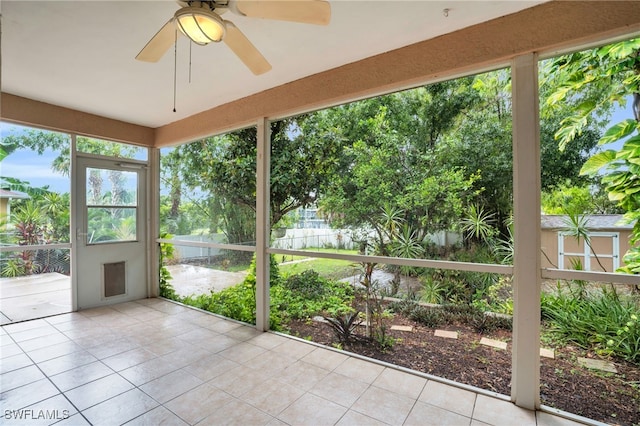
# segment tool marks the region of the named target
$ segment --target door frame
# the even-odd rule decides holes
[[[158,223],[151,218],[158,215],[150,213],[154,210],[152,202],[157,203],[158,196],[152,195],[152,190],[159,186],[153,183],[159,179],[159,169],[154,166],[156,162],[152,160],[152,155],[156,155],[155,150],[147,149],[147,161],[81,153],[76,150],[76,135],[72,135],[71,164],[71,196],[70,211],[71,267],[71,305],[74,312],[80,309],[78,296],[79,292],[79,278],[78,255],[80,248],[76,233],[82,220],[77,214],[83,195],[78,192],[85,184],[78,181],[80,163],[86,159],[113,163],[118,163],[122,169],[138,170],[143,169],[144,181],[143,186],[144,194],[139,194],[138,205],[144,204],[144,212],[138,215],[137,226],[143,228],[143,237],[139,242],[143,244],[145,256],[144,275],[145,297],[153,297],[157,291],[153,291],[153,282],[157,283],[157,279],[154,279],[153,271],[158,269],[153,267],[153,259],[157,257],[152,249],[152,237],[156,236],[157,232],[152,232],[152,223]],[[121,303],[130,300],[126,297],[125,300],[101,300],[92,306],[106,306],[117,303]]]

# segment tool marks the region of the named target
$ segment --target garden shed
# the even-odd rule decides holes
[[[633,228],[633,224],[622,223],[622,215],[592,215],[584,216],[584,220],[588,230],[589,242],[587,243],[584,238],[577,238],[570,231],[570,221],[567,215],[541,215],[541,235],[542,265],[547,268],[570,269],[577,269],[578,264],[582,269],[589,271],[612,272],[624,265],[622,258],[630,247],[629,238]]]

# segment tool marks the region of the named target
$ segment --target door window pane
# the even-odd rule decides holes
[[[136,172],[107,169],[87,168],[86,173],[87,221],[87,231],[86,240],[87,244],[93,244],[111,242],[137,241],[137,212],[138,198],[137,194],[138,176]]]

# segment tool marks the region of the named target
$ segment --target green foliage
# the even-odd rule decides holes
[[[486,313],[474,306],[468,305],[458,305],[448,304],[434,307],[422,306],[414,302],[406,301],[392,303],[390,307],[393,311],[400,313],[417,322],[429,328],[436,328],[445,325],[464,324],[469,326],[479,333],[484,333],[500,329],[512,330],[512,322],[511,317]]]
[[[330,327],[339,341],[343,344],[348,344],[353,338],[353,333],[357,326],[360,312],[358,311],[353,311],[334,317],[324,317]]]
[[[160,243],[159,262],[159,292],[160,296],[173,300],[178,300],[180,299],[175,292],[175,290],[171,283],[172,277],[166,265],[166,261],[173,259],[175,250],[173,244],[167,243]],[[165,233],[160,235],[160,239],[171,239],[172,235]]]
[[[475,204],[471,204],[460,223],[460,227],[466,240],[469,241],[474,240],[480,242],[487,242],[496,234],[496,229],[492,226],[495,222],[495,214],[493,213],[487,212],[481,207]]]
[[[612,214],[621,213],[621,210],[615,206],[615,204],[609,201],[606,193],[602,187],[598,187],[595,193],[591,185],[575,186],[571,185],[570,182],[566,182],[542,192],[541,201],[542,207],[544,214],[558,215],[569,214]]]
[[[446,288],[439,282],[430,277],[421,277],[421,283],[420,300],[427,303],[438,304],[442,303],[444,297],[446,293]]]
[[[293,275],[289,277],[284,281],[283,286],[288,290],[296,294],[305,299],[316,300],[320,299],[325,294],[327,281],[321,277],[319,275],[315,270],[306,270],[299,274]]]
[[[302,274],[292,276],[283,282],[280,276],[276,260],[271,255],[270,292],[270,329],[275,330],[282,330],[290,319],[304,319],[316,315],[338,316],[351,311],[350,305],[353,298],[353,289],[348,283],[326,280],[313,271],[306,271]],[[250,267],[249,273],[242,283],[208,295],[192,296],[183,299],[184,303],[234,319],[255,325],[256,317],[256,300],[255,296],[256,288],[256,269],[255,258]]]
[[[302,274],[291,276],[278,288],[273,288],[271,304],[275,315],[277,315],[281,324],[285,324],[289,319],[303,319],[318,315],[325,315],[333,317],[342,315],[351,311],[351,302],[354,296],[353,289],[349,283],[328,280],[321,277],[314,271],[306,271]]]
[[[616,103],[624,105],[630,94],[636,96],[640,91],[640,39],[633,39],[562,57],[554,62],[554,66],[565,79],[549,103],[560,102],[588,88],[604,93],[599,102],[583,102],[582,107],[576,110],[573,116],[562,122],[557,134],[562,148],[573,140],[601,108],[606,108]],[[624,218],[627,223],[635,223],[630,241],[632,246],[623,259],[627,265],[618,271],[628,273],[640,273],[640,226],[640,151],[640,123],[637,116],[614,125],[608,129],[599,141],[600,146],[618,142],[622,143],[622,148],[604,150],[591,157],[582,167],[581,174],[593,177],[601,176],[601,182],[609,194],[609,199],[615,203],[626,212]]]
[[[629,298],[619,295],[613,290],[603,290],[580,298],[561,292],[553,294],[543,294],[541,301],[542,317],[546,322],[550,332],[559,338],[572,342],[585,349],[596,350],[599,354],[618,357],[637,364],[640,363],[640,328],[637,320],[640,315],[640,310],[636,302]]]

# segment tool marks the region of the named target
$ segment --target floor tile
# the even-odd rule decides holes
[[[386,368],[373,383],[374,386],[392,391],[413,399],[417,399],[426,385],[427,379],[390,368]]]
[[[239,397],[270,378],[266,375],[258,371],[253,370],[245,366],[240,366],[221,375],[209,382],[211,384],[236,397]]]
[[[142,363],[157,357],[155,354],[143,348],[139,347],[102,359],[103,363],[115,371],[120,371],[125,369]]]
[[[233,400],[217,410],[212,414],[200,422],[197,426],[218,426],[222,423],[227,425],[248,426],[246,425],[256,426],[265,425],[272,421],[273,417],[244,402],[237,400]]]
[[[288,341],[281,344],[272,349],[274,352],[281,353],[294,358],[299,359],[316,349],[316,346],[309,344],[305,344],[292,339],[288,339]]]
[[[4,358],[0,359],[0,374],[23,368],[33,364],[31,360],[27,355],[23,353],[19,353],[19,354]]]
[[[11,334],[42,327],[49,325],[47,321],[43,319],[34,319],[36,320],[25,321],[6,325],[2,327],[7,333]]]
[[[87,352],[83,350],[82,351],[70,353],[70,354],[61,356],[44,362],[38,363],[38,367],[48,376],[52,376],[72,369],[92,363],[97,361],[97,359]]]
[[[344,407],[312,394],[306,394],[291,405],[280,414],[278,418],[286,423],[293,425],[331,425],[337,423],[348,410]]]
[[[195,424],[208,416],[228,403],[234,400],[232,396],[218,388],[206,383],[195,388],[164,404],[171,411],[190,424]]]
[[[186,346],[178,350],[162,356],[160,358],[162,361],[171,365],[176,369],[182,368],[196,361],[206,357],[211,354],[210,352],[193,346],[191,347],[187,344]]]
[[[293,385],[301,388],[304,390],[309,390],[314,387],[317,383],[329,374],[329,371],[302,361],[297,361],[288,367],[279,375],[279,379]]]
[[[250,344],[250,343],[241,342],[233,346],[218,353],[220,355],[241,364],[244,364],[248,362],[266,351],[264,348]]]
[[[83,415],[94,425],[108,426],[113,425],[120,425],[137,417],[160,405],[150,397],[138,389],[133,389],[83,411]]]
[[[89,422],[79,413],[73,415],[68,418],[55,423],[56,426],[91,426]]]
[[[52,397],[60,393],[48,379],[42,379],[0,394],[0,412],[4,413],[5,410],[18,410],[41,401]]]
[[[25,353],[24,352],[17,344],[13,343],[8,343],[10,344],[5,345],[0,348],[0,360],[3,359],[16,355],[21,354]]]
[[[141,386],[140,389],[160,403],[164,403],[200,385],[204,382],[203,381],[190,374],[180,370],[168,374],[147,383]]]
[[[387,424],[352,410],[349,410],[336,424],[336,426],[364,426],[362,425],[371,426],[387,426]]]
[[[19,346],[25,351],[28,352],[33,351],[37,349],[43,348],[60,343],[67,342],[70,340],[68,337],[61,333],[57,333],[40,337],[19,342]]]
[[[373,383],[377,378],[385,369],[383,366],[368,362],[355,358],[349,358],[337,367],[334,372],[368,383]]]
[[[287,337],[277,335],[269,332],[260,333],[250,339],[248,342],[266,349],[272,349],[277,346],[284,343],[289,340]]]
[[[74,368],[65,372],[54,375],[50,377],[51,381],[63,392],[85,384],[114,373],[110,368],[99,362],[94,362],[83,366]]]
[[[221,320],[223,321],[216,322],[207,327],[209,329],[221,333],[226,333],[237,328],[244,327],[244,325],[236,323],[232,321],[226,320]]]
[[[296,359],[287,356],[283,354],[271,351],[266,352],[261,354],[247,363],[245,365],[251,368],[262,372],[270,376],[279,378],[286,368],[296,363]]]
[[[326,349],[321,348],[317,348],[308,354],[301,358],[301,360],[308,363],[330,371],[333,370],[346,360],[348,356],[337,352]]]
[[[188,424],[183,421],[173,413],[162,406],[159,406],[132,420],[126,423],[127,426],[187,426]]]
[[[198,343],[206,341],[220,335],[220,333],[212,331],[208,329],[195,326],[193,330],[178,336],[179,339],[199,347]]]
[[[241,342],[228,336],[223,334],[220,334],[215,337],[198,343],[198,347],[199,347],[212,353],[218,353],[225,350],[230,348]]]
[[[242,395],[241,399],[264,412],[276,416],[305,393],[302,389],[298,388],[275,379],[269,379],[251,389],[246,393]]]
[[[14,344],[15,342],[11,337],[10,335],[5,333],[5,334],[0,335],[0,347],[3,347],[7,345]]]
[[[24,420],[16,423],[23,426],[26,425],[49,425],[69,418],[77,413],[77,411],[71,403],[63,396],[59,394],[57,395],[29,406],[24,409],[24,414],[30,414],[33,418],[25,422]],[[3,425],[11,425],[12,422],[3,422]]]
[[[163,376],[178,369],[161,358],[155,358],[150,360],[126,369],[119,372],[119,374],[136,386],[140,386],[146,383]]]
[[[352,407],[353,410],[374,418],[380,421],[390,424],[402,424],[407,417],[410,411],[414,407],[415,400],[409,398],[390,391],[372,386],[368,389],[363,394]]]
[[[108,342],[108,343],[86,348],[87,351],[99,359],[107,358],[139,347],[137,344],[125,338]]]
[[[442,383],[430,380],[425,387],[419,398],[420,401],[438,407],[460,414],[467,417],[472,416],[476,398],[476,393]]]
[[[72,341],[67,341],[60,343],[56,344],[45,347],[28,352],[29,357],[35,362],[38,363],[65,355],[82,350],[82,348],[78,345]]]
[[[193,375],[203,381],[208,381],[239,366],[240,364],[215,354],[212,354],[196,361],[186,366],[181,370]]]
[[[427,404],[418,401],[411,411],[404,424],[407,426],[439,426],[443,425],[458,426],[470,426],[471,418],[437,407]]]
[[[5,329],[10,335],[15,342],[19,343],[24,341],[43,337],[48,336],[54,334],[58,334],[59,332],[56,328],[48,324],[43,324],[42,326],[14,332]],[[27,324],[30,322],[28,321],[20,324]]]
[[[242,341],[246,341],[250,340],[259,335],[264,333],[257,331],[255,327],[251,326],[242,326],[244,327],[239,327],[226,332],[225,334],[237,340]]]
[[[486,423],[497,425],[517,424],[522,426],[535,425],[536,423],[534,412],[521,408],[510,402],[501,400],[483,395],[477,395],[476,402],[473,414],[473,419]]]
[[[98,404],[127,391],[133,388],[132,384],[117,374],[115,373],[88,383],[65,392],[66,397],[81,411]]]
[[[336,373],[331,373],[326,376],[312,388],[310,392],[323,398],[349,408],[365,391],[371,385]]]
[[[13,389],[45,378],[44,374],[34,365],[31,365],[26,367],[14,370],[0,375],[0,388],[2,392],[5,392]]]

